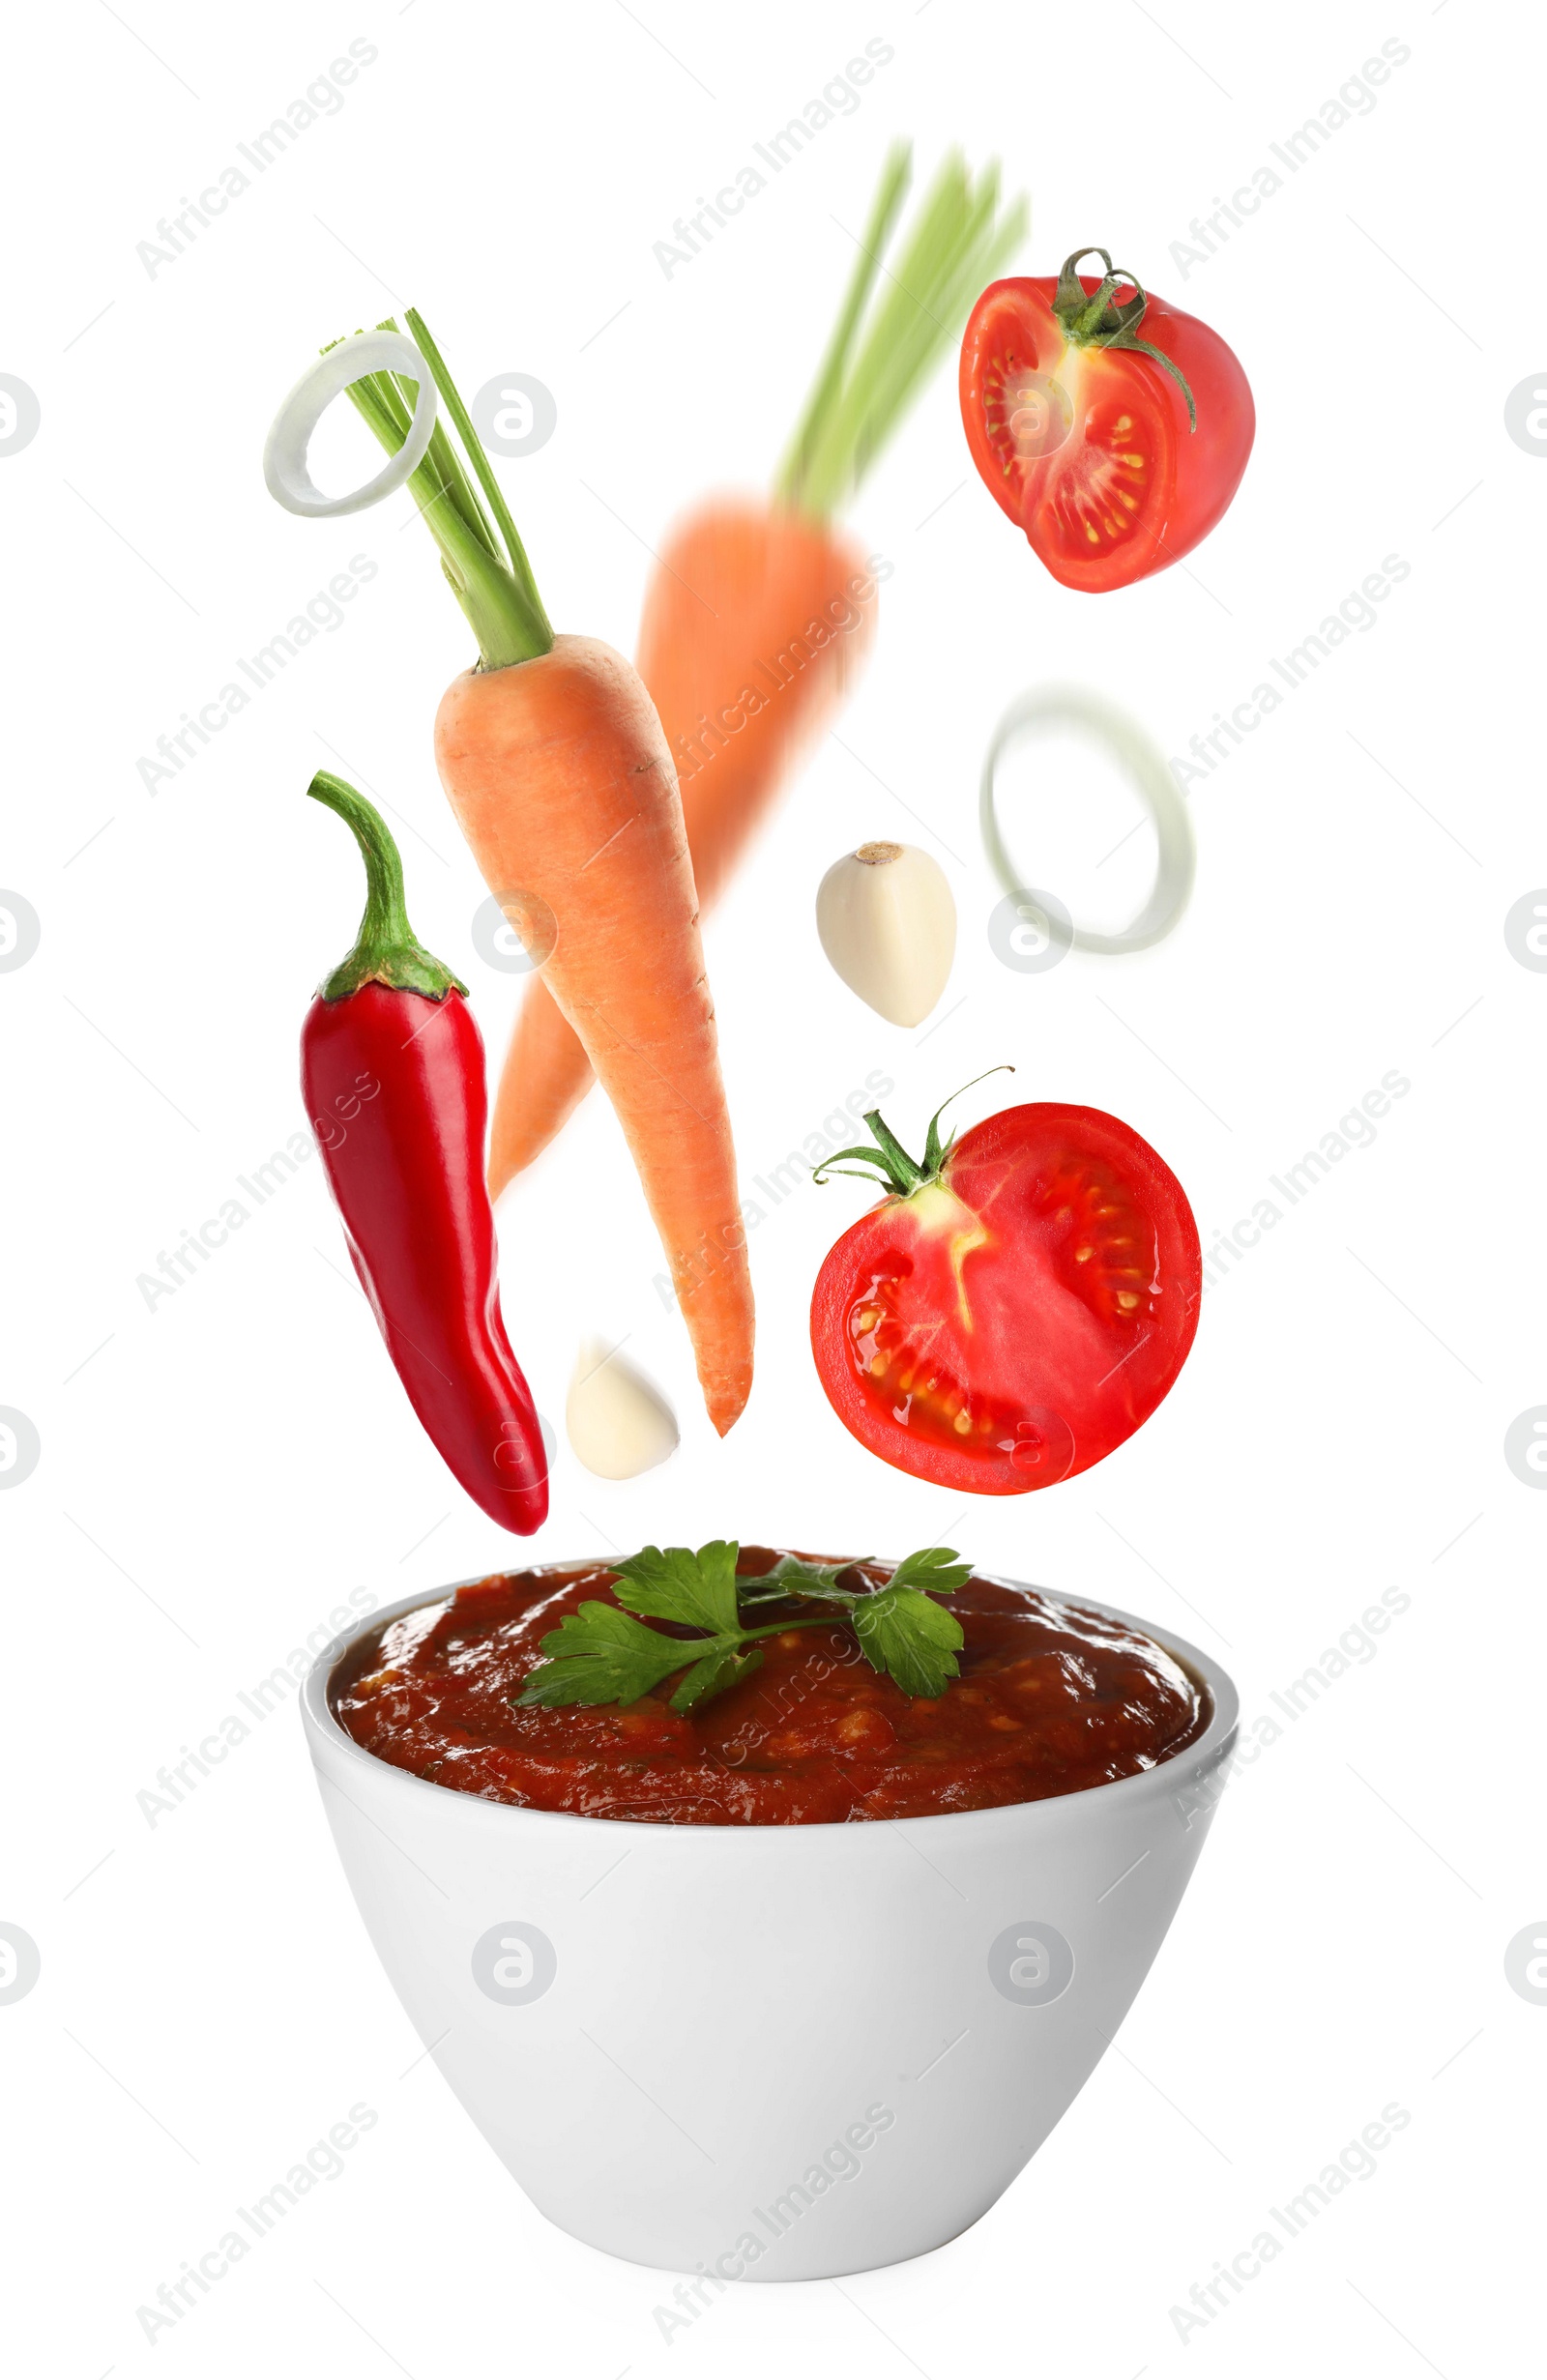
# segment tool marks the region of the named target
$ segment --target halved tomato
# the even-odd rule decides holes
[[[861,1442],[896,1467],[955,1490],[1012,1495],[1053,1484],[1097,1463],[1145,1422],[1172,1385],[1195,1337],[1201,1292],[1200,1238],[1184,1191],[1155,1150],[1121,1119],[1092,1108],[1038,1102],[1003,1111],[942,1149],[936,1116],[922,1166],[910,1160],[875,1111],[866,1117],[877,1146],[841,1154],[869,1160],[890,1194],[838,1240],[820,1269],[811,1305],[812,1347],[821,1382],[838,1416]]]
[[[1074,590],[1099,592],[1130,584],[1180,560],[1216,524],[1237,490],[1251,450],[1256,419],[1248,382],[1231,348],[1202,322],[1149,296],[1098,249],[1109,270],[1102,279],[1077,274],[1072,256],[1058,278],[1012,278],[994,283],[978,298],[960,352],[960,400],[969,446],[984,482],[1057,580]],[[1126,282],[1134,295],[1119,300],[1118,289]]]

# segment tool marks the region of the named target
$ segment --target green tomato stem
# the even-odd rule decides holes
[[[1090,247],[1071,253],[1062,268],[1052,305],[1071,344],[1139,352],[1162,367],[1180,387],[1187,406],[1191,433],[1197,429],[1196,404],[1189,384],[1175,362],[1156,347],[1135,334],[1150,303],[1146,292],[1131,272],[1115,266],[1105,248]],[[1087,293],[1076,270],[1084,255],[1099,254],[1106,270],[1095,291]],[[1124,281],[1131,286],[1133,297],[1119,303],[1115,292]]]
[[[832,1173],[851,1174],[857,1178],[877,1180],[894,1196],[907,1197],[939,1177],[954,1142],[942,1140],[938,1124],[945,1109],[966,1090],[998,1071],[1014,1071],[1013,1066],[1004,1065],[989,1069],[949,1096],[930,1119],[922,1164],[914,1161],[886,1124],[878,1110],[866,1112],[862,1119],[870,1127],[875,1146],[860,1146],[835,1152],[814,1170],[812,1179],[820,1184]],[[838,1162],[845,1157],[859,1159],[873,1170],[868,1175]]]

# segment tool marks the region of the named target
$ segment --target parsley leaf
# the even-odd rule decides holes
[[[609,1604],[588,1601],[540,1640],[545,1659],[531,1674],[515,1704],[555,1708],[564,1705],[631,1704],[694,1659],[694,1647],[651,1628]]]
[[[543,1660],[532,1671],[514,1706],[628,1705],[682,1671],[669,1704],[686,1715],[751,1674],[762,1663],[760,1640],[793,1628],[852,1624],[867,1662],[910,1697],[936,1699],[959,1671],[956,1655],[965,1640],[961,1624],[933,1598],[955,1591],[972,1574],[949,1548],[927,1548],[905,1557],[883,1587],[844,1588],[836,1582],[852,1562],[814,1564],[785,1554],[769,1574],[738,1581],[736,1541],[713,1541],[699,1549],[648,1547],[614,1566],[616,1605],[588,1601],[540,1640]],[[760,1608],[783,1600],[818,1606],[812,1614],[748,1627]],[[701,1631],[687,1640],[643,1624],[652,1618]]]
[[[689,1669],[671,1697],[671,1708],[685,1714],[741,1680],[761,1666],[764,1655],[755,1645],[740,1651],[732,1644],[723,1644],[704,1656]]]
[[[851,1618],[865,1657],[876,1670],[890,1676],[907,1696],[932,1699],[941,1696],[949,1680],[959,1673],[955,1656],[964,1641],[964,1631],[956,1617],[916,1587],[894,1582],[856,1601]]]
[[[837,1587],[836,1581],[842,1572],[855,1566],[851,1560],[816,1566],[785,1553],[770,1572],[740,1581],[743,1604],[792,1599],[831,1601],[847,1607],[854,1602],[854,1590]]]
[[[893,1587],[912,1586],[937,1594],[952,1592],[971,1577],[971,1565],[959,1561],[953,1550],[938,1547],[919,1551],[907,1556],[897,1566],[889,1584]]]
[[[614,1566],[617,1599],[626,1609],[639,1614],[701,1628],[714,1635],[734,1634],[739,1631],[736,1569],[739,1547],[735,1542],[712,1541],[694,1553],[688,1549],[649,1547]]]

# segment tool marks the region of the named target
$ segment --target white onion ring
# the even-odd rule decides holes
[[[1013,897],[1024,889],[1026,881],[1013,867],[1001,832],[996,804],[995,774],[1003,753],[1025,734],[1060,725],[1082,729],[1108,747],[1138,791],[1155,825],[1158,846],[1156,876],[1146,903],[1126,928],[1113,935],[1068,924],[1050,913],[1045,922],[1051,939],[1069,947],[1101,955],[1119,955],[1150,947],[1172,931],[1185,908],[1194,881],[1196,853],[1191,819],[1166,760],[1137,722],[1102,697],[1072,687],[1051,687],[1023,694],[1004,714],[985,753],[980,791],[980,829],[991,866],[1005,891]]]
[[[375,505],[403,485],[424,456],[435,423],[438,398],[430,367],[410,339],[397,333],[374,331],[357,334],[329,349],[308,368],[284,400],[267,436],[263,458],[264,479],[270,493],[288,510],[303,517],[321,518],[350,514]],[[368,373],[391,370],[417,381],[418,391],[410,428],[402,448],[372,479],[343,497],[327,497],[313,485],[306,467],[308,444],[324,411],[336,395]]]

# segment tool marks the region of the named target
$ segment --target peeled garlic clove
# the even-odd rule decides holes
[[[919,849],[890,841],[867,842],[836,862],[825,875],[817,893],[816,919],[823,949],[836,972],[861,999],[893,1025],[911,1027],[922,1022],[937,1003],[948,982],[954,954],[957,916],[949,885],[938,862]]]
[[[659,1390],[639,1370],[598,1338],[583,1340],[567,1399],[566,1424],[570,1445],[580,1463],[596,1476],[617,1480],[631,1478],[666,1461],[679,1444],[679,1434],[674,1411]]]

